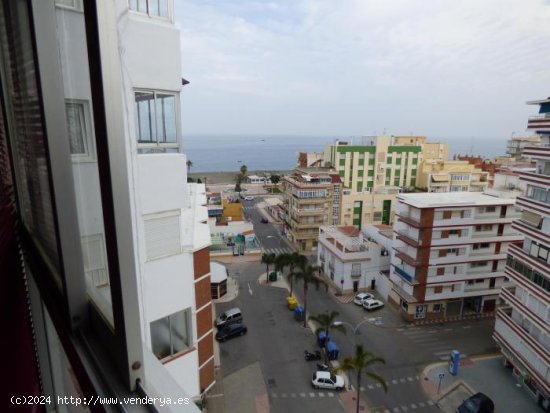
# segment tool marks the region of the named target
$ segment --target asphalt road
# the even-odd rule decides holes
[[[433,325],[417,327],[406,325],[395,310],[387,306],[370,314],[352,303],[341,303],[322,287],[318,290],[310,287],[308,295],[308,314],[313,315],[328,311],[338,311],[348,330],[346,335],[336,331],[330,334],[341,350],[341,359],[354,353],[354,341],[363,344],[364,348],[385,359],[386,365],[376,365],[372,370],[384,377],[389,386],[387,394],[373,382],[363,379],[361,392],[372,413],[418,411],[429,413],[439,411],[423,392],[420,381],[421,372],[426,365],[446,358],[452,349],[457,349],[467,356],[491,352],[496,350],[491,335],[495,320],[471,321],[441,325]],[[232,302],[217,305],[217,313],[237,305],[244,312],[244,321],[250,330],[247,335],[221,344],[222,374],[226,376],[256,361],[260,362],[269,396],[271,411],[288,413],[299,412],[332,412],[343,411],[336,392],[316,392],[311,389],[311,375],[315,368],[314,362],[306,363],[303,358],[304,349],[315,350],[315,338],[309,329],[303,329],[300,324],[292,319],[292,313],[285,308],[286,290],[257,285],[258,274],[265,272],[265,266],[259,263],[237,261],[228,265],[229,274],[237,279],[239,284],[239,296]],[[245,214],[254,224],[257,236],[264,250],[291,250],[290,244],[280,237],[280,229],[271,223],[263,224],[256,205],[261,199],[256,198],[252,201],[244,201]],[[302,284],[298,284],[296,288],[298,299],[303,302]],[[374,325],[374,317],[380,317],[381,325]],[[355,336],[350,330],[361,323]]]

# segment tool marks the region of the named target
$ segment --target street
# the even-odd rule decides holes
[[[385,359],[386,364],[373,366],[373,371],[385,378],[388,385],[388,394],[380,386],[363,376],[361,398],[373,413],[402,412],[418,409],[422,412],[440,412],[423,390],[420,382],[421,371],[430,363],[447,360],[452,349],[458,349],[465,359],[474,355],[492,352],[496,349],[491,337],[494,320],[471,321],[440,325],[413,326],[404,323],[396,311],[388,306],[370,313],[352,303],[343,302],[322,286],[317,290],[310,286],[308,294],[308,315],[316,315],[325,312],[337,311],[347,330],[345,335],[337,331],[332,331],[331,336],[341,349],[340,360],[354,353],[354,342],[363,345],[365,349]],[[338,392],[332,391],[314,391],[311,385],[311,375],[315,368],[315,362],[304,362],[303,353],[305,349],[312,351],[318,348],[313,333],[293,319],[293,313],[286,308],[285,298],[288,294],[287,290],[258,284],[258,276],[265,272],[265,266],[259,262],[246,262],[237,258],[227,265],[230,276],[238,279],[239,293],[236,299],[216,306],[217,313],[235,306],[242,310],[248,334],[220,345],[223,378],[253,363],[259,362],[269,399],[270,412],[332,412],[343,411]],[[260,200],[256,198],[252,201],[245,201],[245,214],[254,224],[257,236],[264,250],[287,252],[292,250],[288,242],[280,237],[280,230],[271,223],[263,224],[259,221],[263,216],[255,206]],[[301,283],[296,283],[295,294],[299,301],[303,303],[303,288]],[[355,387],[355,376],[350,380]],[[357,335],[352,331],[357,326]]]

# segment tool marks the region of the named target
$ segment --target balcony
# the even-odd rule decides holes
[[[412,285],[413,284],[415,283],[415,278],[405,271],[401,266],[393,264],[394,268],[396,274],[403,279],[408,283]]]
[[[497,309],[497,319],[496,319],[494,336],[500,344],[504,346],[512,355],[521,360],[531,375],[535,377],[550,393],[550,353],[525,330],[511,317],[512,312],[511,308]]]
[[[323,215],[326,213],[326,209],[322,208],[297,208],[292,211],[294,212],[298,215],[303,216],[308,216]]]
[[[408,231],[402,230],[397,230],[396,233],[397,234],[396,238],[414,247],[418,247],[422,245],[422,241],[415,239],[410,236]]]
[[[510,286],[508,287],[501,287],[501,298],[507,302],[512,308],[528,318],[540,329],[548,334],[550,331],[550,326],[544,319],[545,315],[545,311],[541,310],[539,314],[522,302],[520,298],[516,296],[516,286]],[[524,293],[526,295],[528,294]]]
[[[406,249],[398,247],[397,247],[393,249],[396,251],[395,256],[410,265],[415,267],[421,265],[421,261],[420,261],[415,258],[414,258],[407,254]]]

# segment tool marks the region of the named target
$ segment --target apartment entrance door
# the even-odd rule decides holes
[[[359,281],[353,281],[353,292],[357,292],[358,291]]]
[[[382,220],[382,224],[390,225],[390,219],[391,213],[390,215],[391,207],[391,200],[384,200],[383,203]]]

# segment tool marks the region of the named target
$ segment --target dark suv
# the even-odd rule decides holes
[[[467,399],[460,405],[456,411],[458,413],[494,413],[494,404],[492,400],[486,395],[480,392],[478,392]]]
[[[241,336],[247,333],[247,328],[244,324],[238,323],[227,325],[217,332],[215,339],[221,342],[226,341],[226,340],[237,336]]]

